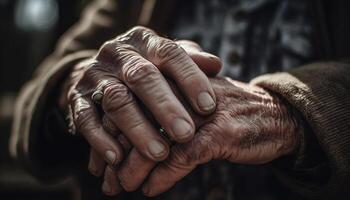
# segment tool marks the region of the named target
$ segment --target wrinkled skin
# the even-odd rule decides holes
[[[206,76],[215,75],[220,69],[219,58],[201,51],[197,44],[187,41],[174,42],[158,36],[150,30],[141,27],[137,27],[103,45],[95,57],[78,64],[67,81],[60,104],[62,108],[69,107],[78,132],[82,134],[92,147],[88,171],[97,176],[104,174],[103,192],[108,195],[117,195],[121,190],[133,191],[142,186],[143,193],[149,196],[155,196],[167,190],[197,166],[213,159],[224,159],[235,163],[256,164],[265,163],[292,152],[297,144],[299,125],[282,100],[261,88],[229,79],[213,78],[209,80]],[[90,94],[97,89],[103,91],[104,95],[100,106],[92,102]],[[158,131],[159,125],[166,131],[168,138],[163,137]],[[182,124],[174,129],[179,119],[185,121],[187,125]],[[169,139],[173,140],[174,145],[170,148]],[[207,93],[203,99],[203,92]]]
[[[189,114],[172,91],[164,76],[174,80],[195,112],[206,116],[215,110],[216,100],[214,92],[206,75],[215,74],[220,70],[221,64],[217,57],[201,51],[198,45],[189,41],[173,41],[159,36],[151,30],[143,27],[135,27],[102,45],[96,56],[81,62],[74,68],[64,87],[60,103],[62,109],[68,108],[77,131],[82,134],[92,147],[91,157],[96,158],[99,154],[109,165],[116,166],[124,157],[122,146],[119,141],[112,138],[116,131],[108,132],[103,128],[99,110],[103,112],[105,116],[117,129],[122,131],[127,139],[138,151],[151,160],[158,161],[164,160],[168,156],[169,150],[169,143],[158,133],[159,125],[168,133],[172,140],[180,143],[189,141],[194,136],[195,126]],[[99,89],[103,94],[100,105],[92,100],[92,93]],[[98,175],[102,173],[93,161],[89,168],[93,174]],[[145,106],[150,112],[154,119],[148,118],[140,106]],[[153,123],[156,120],[158,124]]]
[[[172,140],[180,143],[189,141],[194,136],[195,126],[191,117],[172,91],[164,76],[174,80],[195,111],[202,115],[208,115],[214,111],[216,98],[207,76],[214,75],[219,72],[221,65],[220,61],[217,57],[202,51],[196,43],[189,41],[173,41],[159,36],[151,30],[143,27],[135,27],[103,44],[96,56],[78,63],[75,67],[63,86],[59,104],[62,109],[68,112],[74,126],[69,128],[76,129],[90,143],[91,147],[89,170],[93,175],[100,176],[105,172],[107,180],[113,181],[115,176],[109,174],[115,173],[114,167],[121,161],[128,148],[134,147],[146,158],[156,161],[164,160],[169,152],[169,142],[158,133],[159,126],[165,129]],[[92,95],[97,89],[104,93],[100,105],[92,101]],[[123,135],[118,135],[119,130],[123,131]],[[112,166],[105,169],[106,163]],[[99,114],[102,110],[104,117]],[[146,116],[145,109],[149,110]]]
[[[259,164],[266,163],[284,155],[292,153],[298,143],[298,134],[300,128],[296,118],[281,99],[275,95],[259,87],[235,81],[229,78],[212,78],[211,81],[217,100],[217,109],[211,116],[205,117],[199,116],[189,110],[198,130],[192,141],[182,144],[175,144],[171,149],[170,155],[167,160],[158,164],[148,159],[146,159],[136,151],[131,150],[130,154],[117,171],[113,172],[107,171],[105,174],[105,182],[103,188],[104,192],[109,195],[114,195],[121,191],[121,186],[127,191],[133,191],[139,188],[143,182],[142,190],[146,196],[155,196],[171,188],[174,184],[193,170],[197,165],[209,162],[214,159],[223,159],[233,163],[250,164]],[[124,148],[128,149],[130,148],[127,144]],[[121,185],[118,182],[118,177]]]

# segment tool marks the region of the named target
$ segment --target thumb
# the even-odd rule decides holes
[[[216,56],[212,54],[203,51],[200,46],[196,43],[188,40],[180,40],[175,42],[183,48],[186,52],[198,66],[207,76],[212,77],[216,76],[220,71],[221,69],[221,59]]]
[[[142,188],[143,193],[147,196],[153,197],[158,195],[168,190],[180,180],[191,172],[198,164],[202,164],[208,162],[214,158],[213,147],[215,145],[209,134],[202,133],[198,133],[190,142],[181,144],[177,144],[172,147],[170,156],[167,160],[161,163],[154,169],[145,183]]]

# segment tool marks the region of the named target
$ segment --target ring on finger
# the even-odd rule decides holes
[[[94,103],[101,104],[103,97],[104,94],[103,94],[102,90],[97,90],[93,92],[91,96],[91,98]]]

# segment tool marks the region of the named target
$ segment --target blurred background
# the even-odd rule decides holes
[[[79,18],[79,13],[89,1],[87,0],[0,0],[0,88],[0,200],[45,199],[74,199],[78,198],[79,192],[79,186],[72,180],[68,180],[56,185],[48,186],[40,184],[28,174],[13,160],[9,157],[8,145],[15,98],[20,87],[28,80],[35,69],[46,56],[53,50],[55,43],[59,36]]]

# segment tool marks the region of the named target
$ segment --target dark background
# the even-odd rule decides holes
[[[15,98],[20,88],[31,76],[35,69],[46,56],[52,52],[55,44],[60,35],[76,21],[79,17],[80,12],[88,2],[88,0],[0,0],[0,106],[0,200],[33,199],[75,199],[79,197],[79,187],[73,180],[67,180],[60,184],[47,186],[39,183],[22,169],[18,163],[9,157],[8,145]]]

